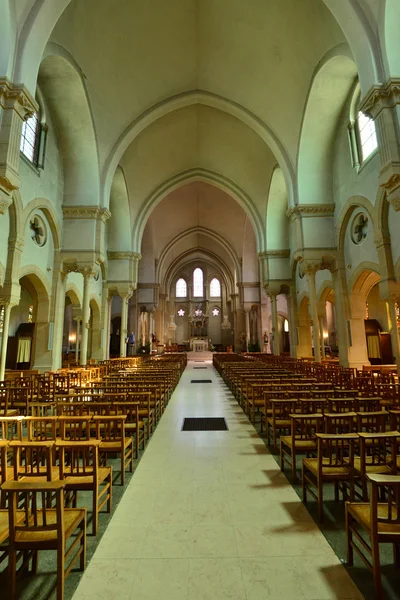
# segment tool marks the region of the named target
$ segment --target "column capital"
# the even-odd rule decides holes
[[[383,109],[387,108],[392,109],[398,104],[400,104],[400,78],[391,78],[386,83],[372,86],[363,99],[360,106],[360,110],[369,117],[375,119]]]
[[[308,275],[314,275],[315,277],[316,272],[324,268],[321,261],[317,260],[313,260],[308,259],[301,261],[301,269],[303,274]]]
[[[63,205],[62,209],[63,211],[63,216],[65,220],[74,219],[90,219],[99,220],[105,223],[111,216],[111,212],[107,208],[96,206],[73,206]]]
[[[0,108],[15,110],[18,115],[22,120],[26,120],[35,114],[39,108],[37,103],[33,97],[24,85],[11,82],[8,78],[0,77]]]

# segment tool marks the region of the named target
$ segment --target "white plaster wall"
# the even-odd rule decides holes
[[[23,205],[25,206],[32,200],[36,198],[45,198],[49,200],[53,206],[61,221],[62,217],[63,189],[63,169],[56,129],[49,109],[45,105],[46,117],[46,123],[48,127],[45,162],[43,170],[37,171],[21,157],[19,163],[21,183],[20,189]]]
[[[312,218],[308,217],[303,219],[303,229],[304,243],[305,247],[314,248],[327,248],[336,246],[333,224],[331,218],[318,217]]]
[[[333,182],[336,219],[340,216],[341,210],[349,198],[357,195],[366,197],[374,205],[378,190],[378,181],[380,166],[379,154],[377,153],[368,159],[362,166],[359,172],[352,166],[348,131],[348,127],[350,116],[349,100],[342,113],[337,130],[337,135],[333,151],[333,157],[334,169]]]
[[[5,268],[6,268],[8,252],[8,240],[10,232],[10,218],[8,212],[4,215],[0,215],[0,286],[3,282],[2,279],[4,275]]]
[[[316,285],[317,293],[320,289],[322,284],[326,281],[332,281],[332,276],[331,272],[327,269],[323,269],[325,270],[320,270],[316,272]]]
[[[400,234],[399,236],[400,228],[400,212],[395,211],[390,204],[388,218],[389,230],[391,237],[391,242],[393,261],[395,265],[400,259]],[[400,273],[397,268],[397,277],[400,277]]]
[[[67,288],[69,283],[71,283],[75,285],[79,292],[81,301],[83,298],[83,277],[81,273],[76,272],[72,272],[67,274]]]
[[[53,274],[54,250],[54,243],[51,230],[47,219],[42,210],[34,210],[29,216],[26,223],[24,234],[24,247],[21,259],[21,270],[25,271],[24,267],[30,266],[39,269],[44,277],[50,289],[52,284]],[[36,214],[41,217],[41,218],[45,224],[47,232],[47,241],[45,245],[41,247],[36,244],[31,237],[30,220]]]
[[[351,227],[354,216],[360,213],[368,215],[360,206],[353,211],[346,229],[344,243],[344,255],[347,278],[348,282],[351,279],[352,275],[362,262],[370,262],[378,264],[379,263],[378,256],[374,241],[374,232],[372,227],[371,218],[369,221],[369,227],[366,239],[359,245],[354,244],[351,238]]]

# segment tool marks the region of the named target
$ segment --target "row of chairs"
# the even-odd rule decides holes
[[[347,551],[347,562],[351,567],[356,552],[373,573],[376,598],[383,598],[379,546],[383,543],[393,543],[394,560],[396,567],[400,566],[400,406],[379,397],[372,397],[371,391],[365,386],[366,397],[362,397],[359,390],[340,388],[341,393],[324,398],[306,398],[296,390],[296,384],[291,384],[291,393],[281,394],[282,390],[271,390],[271,383],[262,382],[263,400],[259,405],[261,428],[266,431],[267,443],[276,451],[280,445],[280,463],[282,471],[288,466],[291,470],[293,481],[297,478],[297,456],[302,455],[302,487],[304,504],[311,495],[317,502],[319,520],[324,518],[324,484],[333,484],[335,501],[339,499],[340,492],[345,500]],[[219,368],[227,383],[231,383],[228,375],[239,371],[244,376],[243,361],[238,362],[238,369],[232,360],[228,358],[226,370],[223,359],[219,358]],[[250,416],[251,397],[238,394],[236,388],[237,400]],[[287,362],[283,361],[282,370],[287,378]],[[249,367],[247,377],[251,377],[255,367]],[[277,364],[275,360],[273,367],[276,372]]]

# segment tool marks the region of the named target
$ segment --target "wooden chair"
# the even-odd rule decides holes
[[[400,476],[391,476],[376,474],[367,475],[370,487],[370,499],[369,503],[346,502],[347,565],[353,566],[354,550],[373,573],[375,597],[380,600],[384,597],[382,586],[379,544],[384,543],[393,543],[393,550],[395,566],[400,569]],[[383,503],[380,499],[387,493],[387,501]],[[365,533],[369,541],[365,540]]]
[[[348,485],[350,492],[350,499],[354,500],[354,452],[355,444],[358,440],[358,436],[354,434],[334,435],[336,434],[321,434],[316,434],[317,442],[317,458],[303,458],[303,464],[302,479],[303,503],[307,503],[307,491],[317,500],[319,521],[323,521],[323,483],[334,483],[335,487],[335,499],[338,500],[340,484],[343,496],[347,496],[346,487]]]
[[[0,439],[11,441],[14,440],[22,440],[22,425],[24,418],[23,416],[10,416],[8,417],[4,416],[0,416]]]
[[[55,441],[58,435],[59,423],[59,418],[56,416],[47,416],[43,417],[29,417],[26,419],[27,431],[27,438],[29,442],[40,441]]]
[[[277,448],[277,431],[287,430],[289,431],[291,427],[291,419],[290,415],[294,413],[298,410],[298,403],[297,399],[271,399],[272,415],[267,420],[266,426],[267,440],[267,444],[271,446],[271,437],[272,439],[272,444],[275,452]]]
[[[368,502],[368,495],[367,476],[372,474],[395,475],[397,470],[397,449],[400,438],[400,432],[396,431],[390,431],[382,433],[377,433],[359,432],[359,456],[354,458],[354,467],[355,473],[360,479],[362,494],[362,498],[364,502]]]
[[[322,431],[324,418],[322,414],[290,414],[291,424],[291,435],[287,436],[281,436],[280,441],[280,467],[283,472],[285,462],[292,468],[292,476],[294,483],[297,479],[296,462],[296,455],[306,454],[307,456],[316,451],[316,447],[315,434]]]
[[[145,432],[145,425],[144,421],[139,419],[139,412],[140,404],[136,402],[117,402],[113,404],[113,410],[116,415],[126,415],[127,417],[125,424],[125,432],[131,435],[135,434],[135,442],[136,458],[138,458],[141,444],[143,449],[145,448],[146,439]]]
[[[99,447],[100,460],[103,454],[106,458],[110,454],[120,454],[121,466],[121,485],[125,484],[125,471],[128,466],[131,473],[133,472],[133,437],[129,436],[125,437],[125,422],[127,417],[124,415],[115,416],[93,416],[93,424],[96,428],[96,437],[102,441]]]
[[[68,494],[68,504],[72,503],[75,508],[77,504],[77,497],[78,491],[87,491],[92,492],[92,510],[93,514],[92,529],[93,535],[97,535],[98,527],[98,515],[102,508],[107,504],[107,512],[111,512],[112,502],[112,466],[99,466],[99,448],[101,440],[91,440],[80,441],[60,440],[55,443],[60,453],[59,460],[59,479],[65,483],[65,489]]]
[[[337,412],[331,413],[327,412],[329,413],[324,413],[324,417],[325,433],[332,434],[339,434],[356,433],[357,422],[356,420],[358,415],[354,412]]]
[[[32,558],[32,570],[36,575],[40,550],[53,550],[57,552],[57,600],[64,600],[64,581],[78,560],[81,571],[85,570],[86,560],[86,509],[72,509],[64,508],[64,495],[65,483],[60,481],[52,482],[21,482],[7,481],[2,486],[2,493],[5,493],[8,499],[9,527],[9,561],[8,574],[10,594],[12,599],[16,598],[17,556],[22,553],[24,564],[29,563]],[[25,508],[25,518],[21,520],[21,512],[17,507],[21,495],[25,496],[24,500]],[[46,495],[54,498],[55,508],[49,508]]]
[[[327,400],[327,407],[326,411],[329,413],[338,413],[353,412],[354,410],[355,402],[354,398],[350,397],[342,397],[338,398],[334,397],[334,398],[329,397]]]
[[[55,441],[14,441],[10,442],[9,447],[13,454],[12,465],[8,470],[12,471],[13,476],[8,478],[16,481],[28,478],[35,478],[39,481],[53,481],[59,479],[59,471],[58,467],[54,466],[55,446]]]
[[[139,412],[139,419],[146,422],[147,438],[148,440],[153,432],[155,421],[155,410],[151,406],[151,392],[135,392],[127,394],[127,402],[135,402],[139,403],[138,414]]]
[[[60,427],[60,439],[65,440],[76,441],[89,440],[91,436],[90,422],[92,418],[90,415],[80,416],[67,416],[62,415],[58,419]]]
[[[8,478],[7,457],[8,448],[9,444],[8,440],[0,440],[0,485],[4,483]],[[5,498],[4,494],[2,494],[0,489],[0,507],[5,507]]]

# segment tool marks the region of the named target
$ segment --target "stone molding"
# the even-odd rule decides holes
[[[289,258],[290,256],[290,250],[269,250],[271,251],[266,251],[265,254],[268,258]]]
[[[0,198],[0,214],[5,214],[7,211],[12,202],[10,196],[5,194],[2,194]],[[12,190],[9,185],[8,187],[7,180],[4,178],[0,178],[2,180],[0,183],[0,187],[4,188],[6,185],[8,189],[10,194],[11,194]]]
[[[137,288],[138,289],[158,289],[160,286],[160,284],[156,283],[138,283]]]
[[[335,207],[334,203],[326,203],[322,204],[303,204],[292,207],[287,210],[286,215],[293,221],[297,219],[303,217],[331,217],[334,215]]]
[[[11,109],[15,110],[22,120],[26,120],[35,114],[39,109],[37,102],[35,100],[24,85],[12,83],[8,78],[0,78],[0,107],[4,109]]]
[[[63,206],[63,215],[64,219],[89,219],[100,220],[104,223],[111,217],[111,213],[108,209],[95,206]]]
[[[391,204],[396,211],[400,211],[400,196],[394,194],[400,187],[400,173],[393,173],[391,177],[386,181],[381,183],[381,187],[385,189],[387,193],[389,203]],[[394,166],[400,171],[400,164]]]
[[[141,255],[135,252],[128,251],[124,252],[125,251],[108,251],[107,256],[108,256],[108,260],[125,260],[133,258],[139,260],[143,257]]]
[[[382,85],[374,85],[369,91],[361,102],[360,109],[363,113],[375,119],[383,109],[387,108],[392,109],[398,104],[400,104],[400,78],[392,78]]]
[[[260,282],[237,282],[237,287],[240,288],[259,288],[260,286]]]

